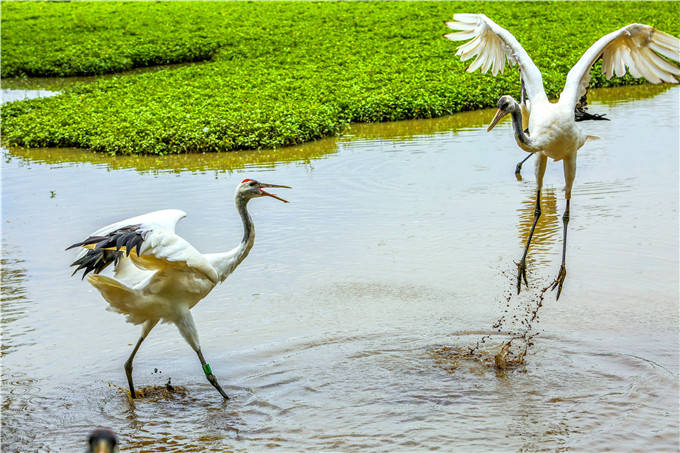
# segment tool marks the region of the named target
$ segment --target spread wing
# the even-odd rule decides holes
[[[479,67],[484,74],[490,69],[493,75],[504,72],[506,60],[509,66],[519,64],[522,79],[529,99],[534,102],[540,98],[547,100],[543,85],[541,73],[524,49],[513,35],[483,14],[455,14],[453,22],[446,22],[447,27],[460,31],[444,35],[449,40],[458,41],[471,40],[458,48],[456,55],[460,55],[462,62],[477,57],[468,68],[466,72],[474,72]]]
[[[590,79],[590,71],[593,64],[601,57],[602,61],[602,69],[608,80],[615,75],[620,77],[624,75],[627,69],[634,78],[643,77],[652,83],[656,84],[664,82],[677,84],[680,73],[680,68],[662,57],[675,61],[680,62],[680,39],[643,24],[631,24],[601,38],[590,47],[568,73],[564,89],[560,96],[560,103],[570,103],[573,107],[585,93]]]
[[[165,210],[151,213],[121,221],[98,230],[83,241],[74,244],[67,248],[83,247],[72,266],[77,266],[73,274],[84,269],[83,278],[90,272],[99,273],[113,262],[116,268],[129,268],[129,259],[135,265],[147,270],[160,270],[172,267],[182,270],[200,272],[217,284],[218,278],[216,271],[201,253],[174,232],[176,223],[186,215],[182,210]]]
[[[159,229],[169,231],[174,233],[177,223],[186,216],[186,212],[176,209],[163,210],[155,211],[142,215],[126,219],[107,226],[103,227],[91,234],[91,236],[99,236],[108,234],[114,231],[129,225],[143,224],[149,226],[154,226]]]

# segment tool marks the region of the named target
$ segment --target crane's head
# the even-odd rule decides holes
[[[252,179],[245,179],[237,186],[236,193],[236,199],[241,198],[247,201],[253,198],[268,196],[279,200],[288,204],[288,201],[264,190],[266,188],[291,188],[290,186],[269,184],[261,183]]]
[[[492,121],[488,127],[486,131],[490,131],[503,117],[512,112],[520,108],[518,103],[509,95],[505,95],[500,97],[497,104],[498,109]]]
[[[90,435],[88,441],[88,446],[87,453],[115,453],[119,451],[115,434],[111,431],[107,429],[96,429]]]

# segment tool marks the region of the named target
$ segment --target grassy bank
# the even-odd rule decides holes
[[[80,147],[112,153],[169,153],[279,147],[338,133],[347,123],[433,117],[493,105],[502,93],[518,94],[518,74],[513,70],[500,77],[464,73],[465,65],[454,56],[456,45],[440,36],[447,31],[442,22],[457,12],[484,12],[514,33],[542,70],[548,95],[558,95],[567,72],[587,47],[602,35],[631,22],[647,23],[672,34],[680,36],[679,7],[673,3],[481,3],[413,2],[338,3],[232,2],[104,3],[75,2],[71,3],[4,3],[2,19],[3,74],[57,75],[111,72],[151,64],[211,59],[203,64],[111,78],[99,82],[77,85],[52,98],[12,103],[2,107],[4,143],[33,147]],[[598,73],[592,80],[595,86],[611,85]],[[628,77],[615,83],[636,83]]]

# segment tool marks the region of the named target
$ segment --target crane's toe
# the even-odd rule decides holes
[[[520,294],[522,281],[523,279],[525,286],[529,287],[528,286],[528,283],[526,273],[526,260],[522,260],[516,264],[518,268],[517,285],[517,292],[518,296]]]
[[[560,295],[562,290],[563,284],[567,274],[565,265],[561,265],[558,275],[553,283],[551,284],[550,289],[553,290],[557,289],[556,300],[559,300]]]

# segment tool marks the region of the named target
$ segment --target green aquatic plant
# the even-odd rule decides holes
[[[69,75],[114,72],[142,66],[210,59],[204,64],[170,68],[142,74],[126,74],[64,88],[61,95],[50,98],[9,103],[2,107],[3,143],[28,147],[78,147],[115,154],[159,154],[273,148],[297,144],[340,133],[351,122],[372,122],[434,117],[492,106],[502,93],[519,92],[519,77],[514,69],[499,77],[465,73],[465,64],[454,57],[456,45],[440,37],[448,30],[442,22],[458,12],[477,11],[498,19],[517,36],[542,70],[547,94],[555,97],[562,89],[565,74],[587,47],[604,34],[631,22],[645,22],[674,35],[680,34],[676,3],[612,3],[330,2],[200,2],[120,3],[77,2],[71,3],[3,3],[2,28],[2,75]],[[595,68],[592,84],[598,86],[641,83],[630,77],[608,81]]]

